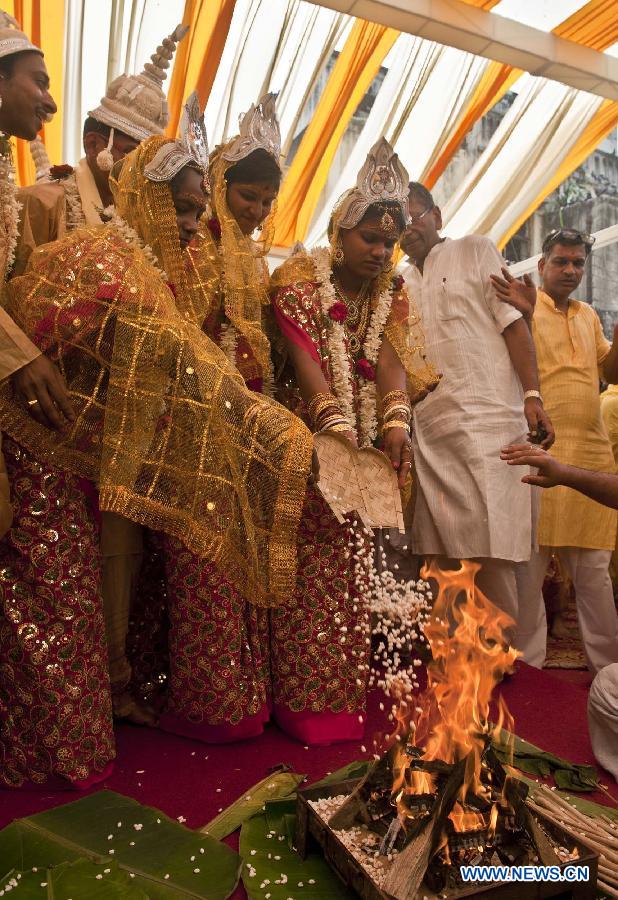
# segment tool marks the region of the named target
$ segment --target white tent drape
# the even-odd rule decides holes
[[[602,103],[602,98],[554,82],[525,75],[520,79],[518,95],[481,156],[443,208],[445,235],[459,237],[469,233],[480,233],[499,243],[510,227],[528,207],[572,148],[581,133]]]
[[[214,146],[230,138],[237,130],[239,116],[267,90],[278,92],[277,108],[280,120],[284,149],[288,147],[301,109],[320,72],[328,60],[349,18],[333,11],[317,7],[302,0],[237,0],[226,44],[207,107],[206,121],[210,144]]]
[[[110,3],[99,0],[66,0],[64,55],[65,75],[62,101],[64,110],[75,110],[75,116],[63,115],[63,143],[65,159],[51,161],[75,163],[83,154],[82,143],[82,126],[89,110],[97,106],[109,82],[122,73],[139,71],[162,40],[182,19],[185,0],[114,0]],[[164,91],[169,85],[169,78],[164,84]]]
[[[355,183],[356,176],[370,148],[382,133],[394,146],[413,180],[419,180],[438,150],[449,137],[488,63],[483,59],[459,50],[401,34],[384,64],[388,70],[367,120],[354,148],[336,181],[327,185],[327,191],[308,235],[307,246],[313,246],[324,241],[330,212],[338,197]]]

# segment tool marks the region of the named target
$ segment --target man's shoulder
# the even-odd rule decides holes
[[[470,234],[459,238],[448,241],[447,246],[451,246],[455,250],[463,251],[471,253],[480,253],[489,251],[493,254],[499,253],[499,250],[491,239],[483,235],[477,234]]]

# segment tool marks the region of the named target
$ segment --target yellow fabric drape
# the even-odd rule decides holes
[[[612,129],[618,125],[618,102],[605,100],[562,163],[554,173],[551,179],[526,210],[514,223],[500,240],[497,245],[502,249],[510,239],[546,198],[551,193],[580,166]]]
[[[499,101],[522,74],[521,70],[491,60],[484,72],[467,107],[463,112],[458,125],[451,138],[441,150],[428,172],[421,180],[426,187],[431,190],[445,169],[473,125]]]
[[[49,10],[43,10],[47,14],[41,15],[41,0],[4,0],[2,5],[4,10],[15,17],[32,41],[43,50],[51,85],[51,92],[58,105],[58,111],[52,123],[44,126],[41,135],[52,163],[63,163],[62,138],[62,99],[63,93],[65,0],[55,0],[53,16],[49,14]],[[27,141],[14,140],[14,153],[17,183],[22,186],[35,183],[35,170]]]
[[[605,50],[618,40],[618,18],[616,0],[591,0],[553,30],[559,36],[599,51]]]
[[[445,169],[473,125],[499,101],[523,72],[508,65],[492,61],[483,75],[467,108],[462,114],[460,123],[450,140],[440,152],[428,173],[422,177],[422,182],[428,189],[432,188]],[[560,37],[571,40],[595,50],[602,51],[618,40],[618,16],[616,16],[616,0],[591,0],[553,29],[553,33]],[[496,4],[497,0],[464,0],[469,5],[489,11]]]
[[[176,136],[183,106],[188,96],[193,90],[197,90],[202,108],[206,105],[219,65],[230,27],[236,0],[186,0],[182,24],[190,26],[190,31],[178,47],[168,96],[169,116],[169,124],[166,132],[171,138]]]
[[[495,6],[501,1],[499,0],[464,0],[464,2],[471,6],[487,11],[491,10]]]
[[[278,206],[279,211],[275,223],[275,244],[289,246],[305,237],[338,146],[353,114],[377,73],[385,57],[400,34],[397,30],[357,19],[337,60],[288,172],[280,196]]]

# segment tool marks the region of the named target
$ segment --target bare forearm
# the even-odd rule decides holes
[[[303,400],[308,401],[317,393],[330,393],[330,387],[318,363],[304,350],[291,342],[288,342],[288,351],[293,364],[299,389]]]
[[[527,324],[523,318],[515,321],[504,330],[503,335],[511,361],[524,391],[539,390],[539,382],[537,362],[535,349],[531,334]]]
[[[376,382],[380,395],[383,397],[388,393],[392,391],[406,391],[406,375],[400,360],[390,342],[384,338],[379,353],[376,371]]]
[[[613,508],[618,510],[618,475],[611,473],[595,472],[564,464],[560,467],[560,483],[576,490],[603,505]]]

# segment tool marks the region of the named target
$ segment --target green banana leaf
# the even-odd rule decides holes
[[[373,761],[374,760],[356,760],[328,775],[322,779],[310,785],[312,788],[326,786],[350,779],[359,778],[363,778]]]
[[[143,806],[134,800],[111,791],[100,791],[82,799],[33,816],[17,820],[0,832],[0,860],[3,869],[21,871],[35,867],[42,869],[84,857],[97,863],[116,862],[122,871],[134,874],[133,885],[140,888],[153,900],[169,900],[173,898],[204,898],[208,900],[225,900],[234,890],[238,881],[241,860],[234,851],[210,837],[187,829],[155,809]]]
[[[540,777],[553,776],[557,786],[565,790],[587,792],[596,790],[599,782],[598,773],[594,766],[577,765],[546,751],[503,730],[500,734],[495,736],[492,745],[494,750],[502,762],[528,774]],[[511,761],[510,741],[513,741],[513,757]]]
[[[236,830],[245,821],[261,810],[266,802],[287,797],[295,793],[297,788],[304,780],[305,776],[289,772],[278,772],[263,779],[251,787],[238,799],[200,830],[214,839],[221,840]]]
[[[10,896],[16,900],[97,900],[113,900],[117,898],[124,900],[148,900],[148,894],[138,887],[128,873],[112,862],[98,864],[86,859],[80,859],[74,862],[67,862],[50,869],[40,869],[23,872],[11,870],[0,878],[0,889],[7,896],[6,886],[12,888]]]
[[[292,798],[266,804],[266,809],[243,823],[241,828],[239,850],[243,860],[242,878],[249,900],[264,900],[265,893],[269,893],[271,900],[288,900],[292,897],[308,900],[352,900],[356,895],[345,887],[317,849],[310,852],[304,861],[292,848],[291,842],[294,826],[296,800]],[[283,884],[282,876],[287,876]]]

